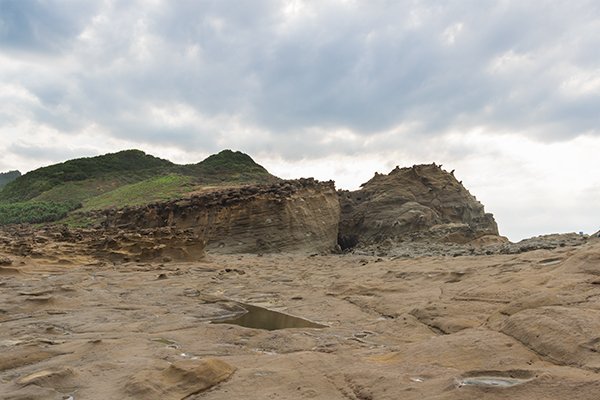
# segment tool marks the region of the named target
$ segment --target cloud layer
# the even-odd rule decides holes
[[[519,1],[482,2],[478,1],[268,1],[71,1],[0,0],[0,148],[6,156],[0,162],[0,170],[15,168],[27,169],[72,157],[136,147],[183,162],[195,161],[210,153],[226,147],[243,150],[281,169],[282,176],[297,170],[298,163],[328,166],[324,172],[352,187],[364,176],[348,171],[354,166],[386,168],[397,163],[440,161],[466,167],[464,174],[478,182],[477,171],[489,170],[488,181],[504,174],[497,169],[512,165],[525,165],[511,180],[514,188],[526,181],[545,181],[544,172],[553,159],[540,153],[554,144],[571,149],[565,158],[572,163],[579,160],[577,143],[597,146],[600,137],[600,5],[594,1],[549,2]],[[591,174],[587,183],[572,190],[597,197],[599,193],[586,187],[598,183]],[[515,153],[515,147],[526,145],[534,154]],[[490,165],[491,169],[474,164],[474,160]],[[472,192],[485,189],[475,184]]]

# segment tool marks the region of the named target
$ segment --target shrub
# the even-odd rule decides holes
[[[31,201],[27,202],[4,204],[0,204],[0,225],[24,223],[42,223],[55,221],[64,218],[69,212],[82,206],[77,203],[71,203],[37,202]]]

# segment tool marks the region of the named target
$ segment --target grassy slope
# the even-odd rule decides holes
[[[86,211],[117,207],[140,205],[149,203],[169,200],[183,197],[186,193],[191,192],[194,188],[192,181],[192,177],[173,174],[155,177],[140,182],[122,186],[116,189],[88,199],[84,201],[81,211]]]
[[[224,150],[216,154],[210,156],[201,162],[196,164],[179,166],[175,169],[178,173],[195,177],[198,183],[205,184],[234,183],[262,183],[275,181],[277,178],[269,173],[265,168],[258,164],[249,156],[241,152],[236,152],[229,150]]]

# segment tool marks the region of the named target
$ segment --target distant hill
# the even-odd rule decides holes
[[[180,167],[178,170],[184,174],[203,178],[207,182],[232,181],[244,181],[263,180],[266,178],[271,181],[273,176],[263,167],[255,162],[249,155],[238,151],[224,150],[216,154],[210,156],[198,164],[188,165]]]
[[[15,179],[0,190],[0,224],[27,222],[49,222],[65,218],[71,211],[81,208],[87,211],[97,209],[135,205],[184,197],[190,193],[208,186],[219,185],[237,185],[249,183],[264,183],[278,180],[249,156],[238,151],[224,150],[196,164],[178,165],[166,160],[155,157],[138,150],[128,150],[94,157],[76,159],[37,169]]]
[[[4,187],[7,184],[12,181],[21,176],[21,173],[17,170],[13,170],[15,171],[9,171],[4,173],[0,173],[0,188]]]

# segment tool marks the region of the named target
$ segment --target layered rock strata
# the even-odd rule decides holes
[[[181,229],[190,229],[205,240],[209,251],[221,253],[324,252],[330,252],[336,245],[340,210],[338,198],[333,181],[319,182],[313,179],[289,180],[270,185],[249,186],[216,191],[193,196],[189,199],[107,211],[104,225],[110,228],[131,229],[167,227]]]
[[[485,213],[483,205],[454,177],[453,172],[447,172],[435,164],[417,165],[407,168],[396,168],[387,175],[377,173],[357,191],[339,191],[341,207],[341,217],[339,233],[339,242],[342,248],[351,248],[357,245],[369,245],[386,241],[427,240],[450,243],[465,243],[487,235],[498,236],[498,229],[492,214]]]

